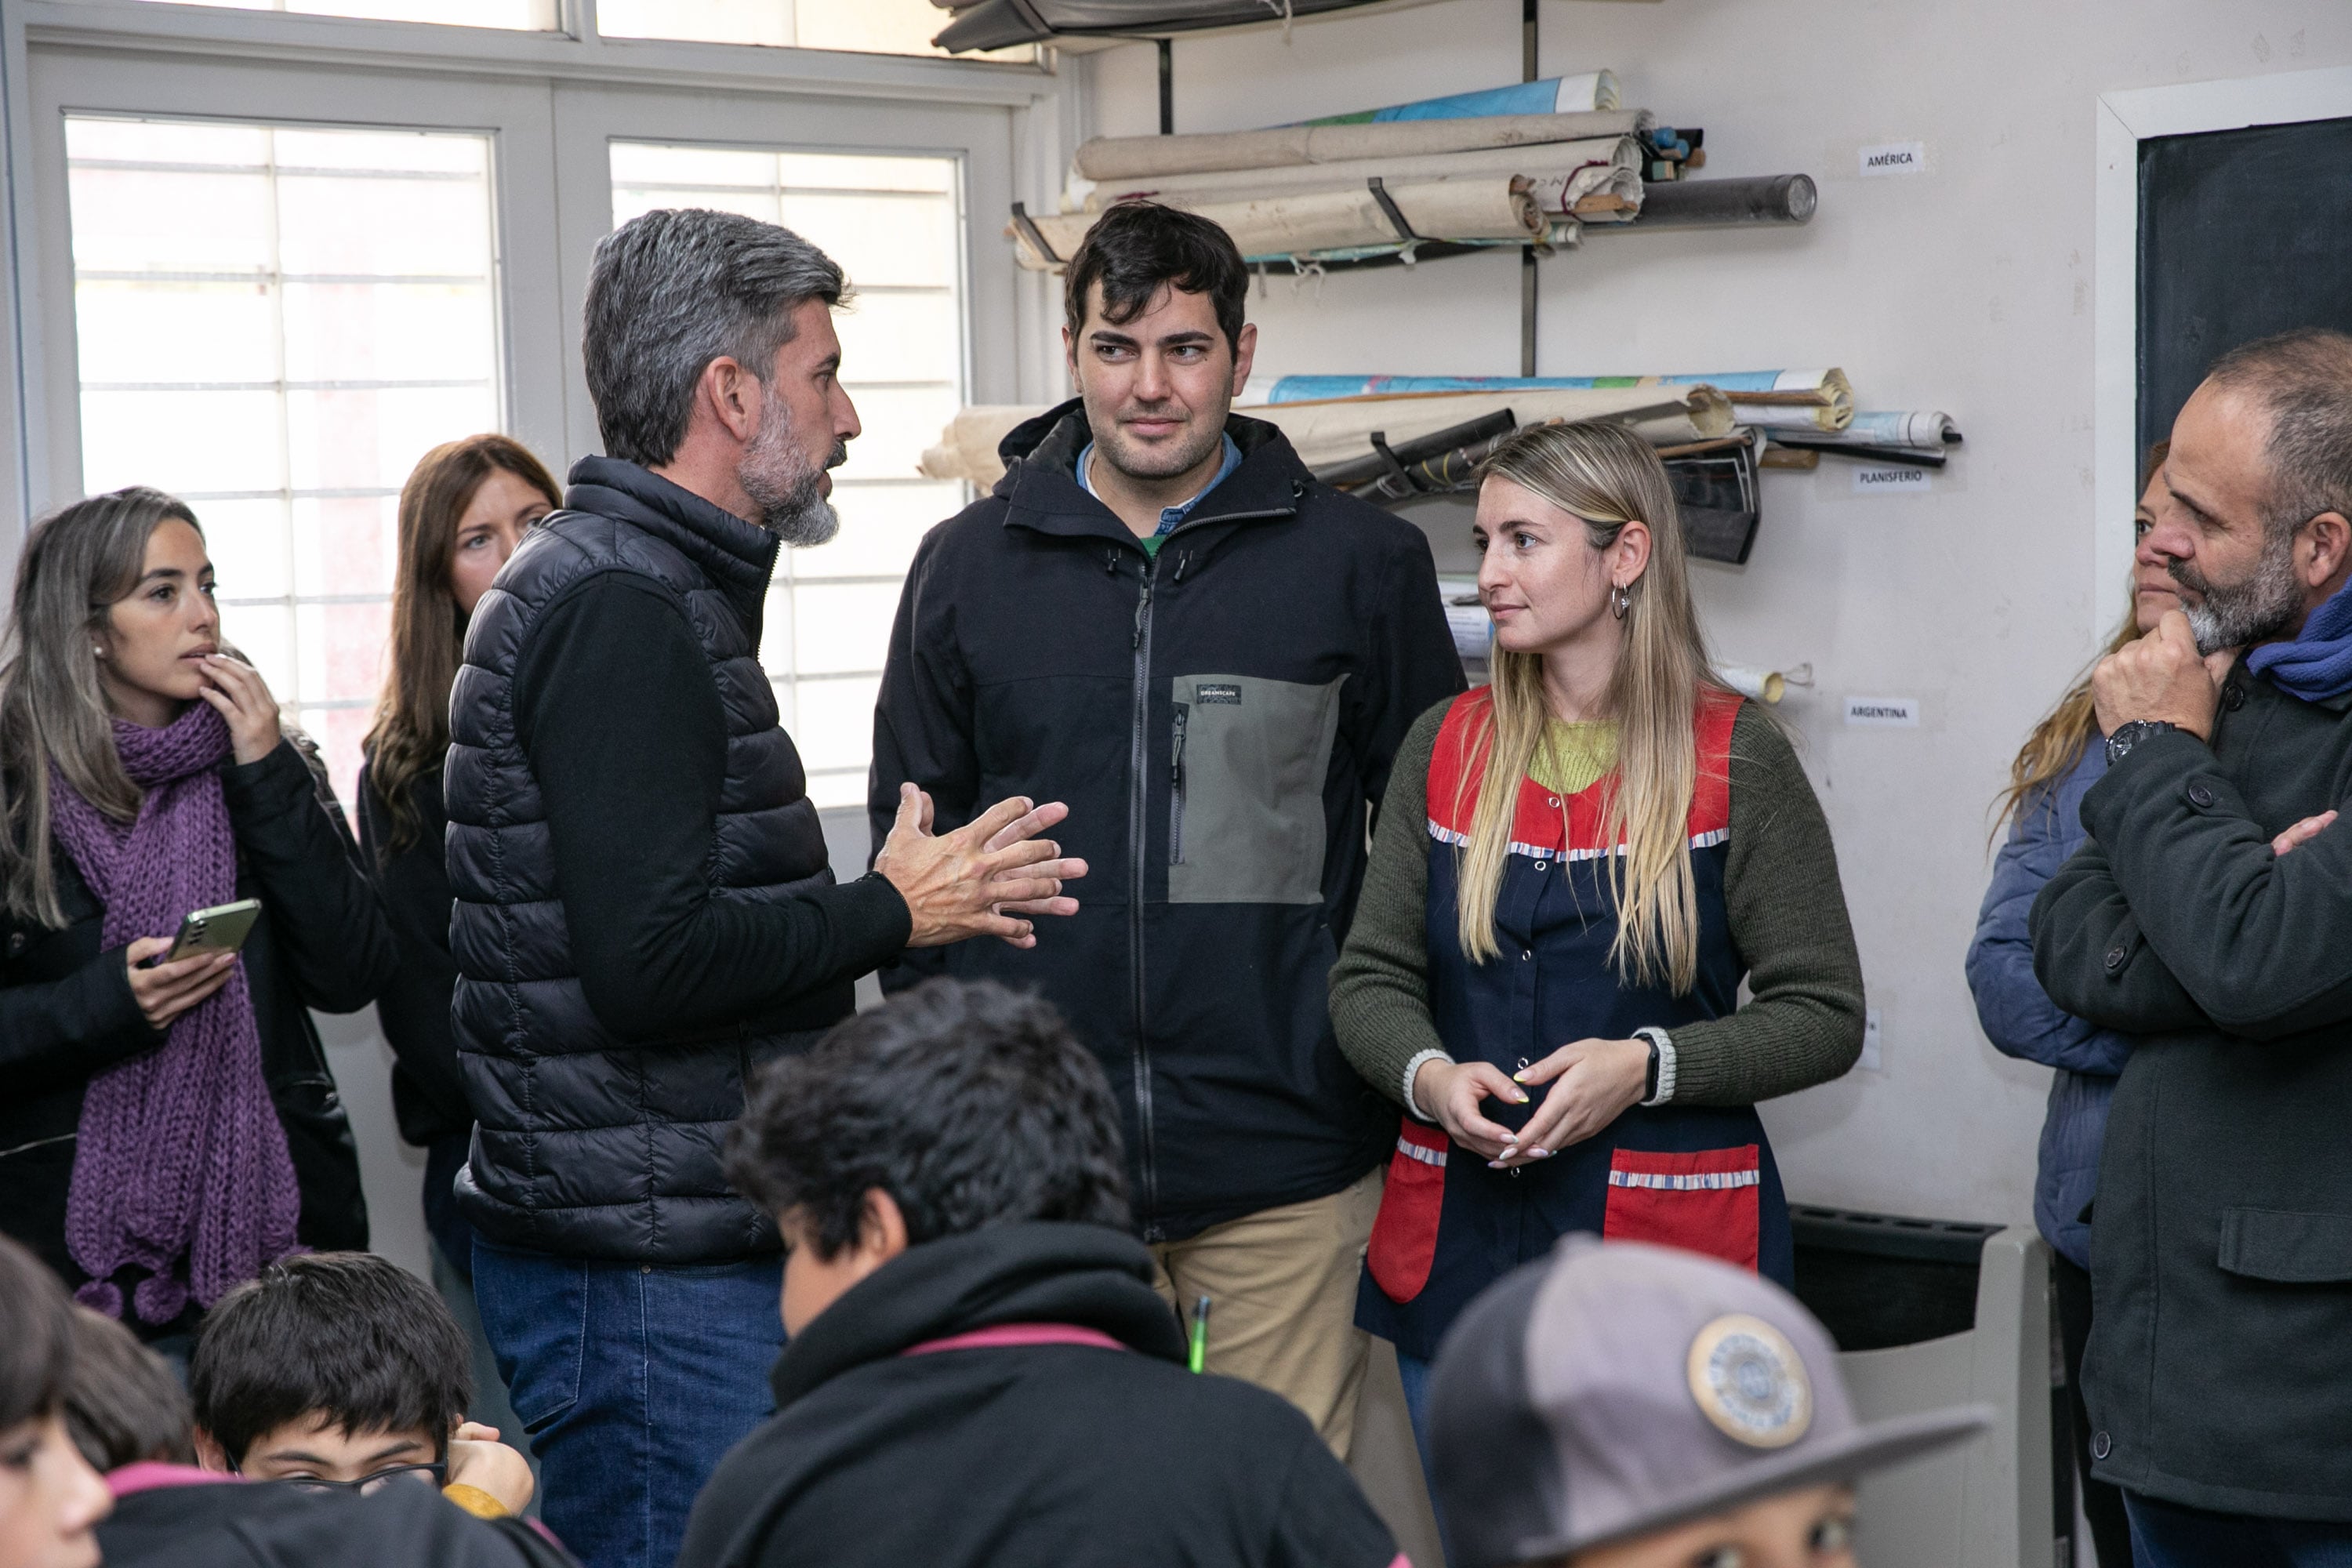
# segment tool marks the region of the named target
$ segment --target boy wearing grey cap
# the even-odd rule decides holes
[[[1449,1331],[1434,1363],[1431,1401],[1433,1480],[1452,1568],[1574,1563],[1575,1568],[1851,1568],[1855,1479],[1982,1431],[1991,1413],[1974,1405],[1862,1424],[1853,1414],[1827,1331],[1789,1293],[1753,1273],[1695,1253],[1579,1234],[1567,1237],[1549,1258],[1520,1268],[1481,1295]]]

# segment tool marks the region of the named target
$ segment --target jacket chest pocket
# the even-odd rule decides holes
[[[1339,723],[1340,690],[1345,676],[1321,686],[1224,674],[1176,677],[1172,688],[1169,898],[1170,903],[1319,903],[1327,831],[1322,796]]]

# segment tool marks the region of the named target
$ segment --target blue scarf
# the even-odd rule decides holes
[[[2347,584],[2311,614],[2294,641],[2264,645],[2252,650],[2245,660],[2251,672],[2268,675],[2276,687],[2305,701],[2320,701],[2352,691],[2352,584]]]

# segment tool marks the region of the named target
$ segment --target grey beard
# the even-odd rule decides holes
[[[780,402],[764,399],[761,420],[739,468],[738,480],[761,511],[760,524],[788,546],[813,546],[826,543],[839,532],[840,516],[820,490],[824,469],[810,465],[793,440],[791,425]],[[836,443],[826,468],[845,461],[845,443]]]
[[[2175,560],[2168,569],[2179,583],[2201,595],[2201,603],[2182,605],[2200,655],[2249,647],[2276,635],[2293,623],[2303,607],[2303,587],[2294,573],[2293,535],[2266,538],[2261,558],[2243,582],[2226,585],[2215,584],[2185,563]]]

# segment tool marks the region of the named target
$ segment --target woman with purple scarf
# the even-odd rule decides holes
[[[184,502],[135,487],[73,504],[36,523],[20,559],[0,671],[0,1226],[38,1252],[86,1304],[152,1340],[184,1332],[226,1289],[292,1250],[363,1248],[368,1236],[355,1147],[309,1011],[353,1012],[372,1001],[396,962],[387,922],[313,752],[285,732],[265,681],[224,646],[202,531]],[[263,912],[238,953],[160,962],[186,912],[252,898]]]

